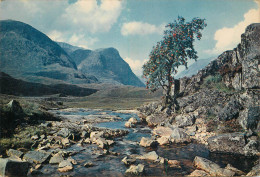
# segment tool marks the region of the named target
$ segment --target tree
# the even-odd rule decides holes
[[[207,26],[204,19],[197,18],[193,18],[191,22],[185,22],[185,19],[182,17],[177,17],[179,18],[172,23],[167,24],[164,33],[163,40],[157,43],[153,48],[149,56],[149,60],[143,66],[143,76],[146,80],[146,88],[151,90],[152,92],[156,91],[161,86],[165,91],[165,104],[169,104],[173,103],[176,97],[172,98],[171,95],[172,87],[175,83],[174,74],[176,74],[179,66],[183,65],[187,68],[188,59],[193,59],[196,61],[198,57],[193,44],[196,37],[199,41],[202,36],[201,31]]]

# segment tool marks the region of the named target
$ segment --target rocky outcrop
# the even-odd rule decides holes
[[[224,82],[227,87],[231,87],[237,90],[246,89],[253,89],[260,88],[259,64],[260,58],[260,50],[259,52],[260,45],[259,41],[260,35],[260,24],[258,23],[256,24],[252,24],[247,27],[245,31],[241,36],[241,43],[233,50],[227,51],[220,55],[217,59],[213,61],[203,69],[201,70],[195,75],[189,78],[183,77],[185,78],[180,79],[180,92],[184,95],[192,94],[199,90],[200,86],[205,78],[210,75],[221,74]]]
[[[196,156],[194,160],[194,166],[197,168],[202,170],[206,172],[212,176],[234,176],[235,174],[236,173],[228,169],[224,169],[222,168],[217,164],[207,159],[200,157]]]
[[[31,163],[41,164],[42,163],[46,162],[49,157],[50,159],[50,155],[52,154],[45,152],[34,151],[30,151],[26,153],[23,157],[23,159]]]
[[[223,134],[216,136],[215,136],[208,138],[208,146],[210,150],[210,151],[219,152],[234,153],[241,154],[249,156],[258,154],[258,142],[254,140],[247,140],[245,134],[241,133],[229,133],[227,134]]]
[[[0,176],[27,176],[27,173],[29,169],[29,164],[28,162],[13,160],[0,158]]]

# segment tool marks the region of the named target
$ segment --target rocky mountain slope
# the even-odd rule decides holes
[[[179,109],[175,105],[167,108],[162,111],[162,103],[156,102],[143,106],[138,110],[141,112],[139,116],[151,126],[176,128],[177,127],[183,131],[185,135],[197,141],[207,145],[212,152],[219,152],[232,153],[249,156],[260,155],[259,137],[260,133],[260,54],[260,24],[250,24],[241,36],[241,43],[234,49],[223,53],[195,75],[191,77],[184,77],[179,80],[178,92],[178,96],[177,100]]]
[[[97,79],[93,76],[84,75],[77,71],[77,67],[75,63],[71,58],[57,43],[53,41],[44,34],[31,26],[27,24],[18,21],[8,20],[0,21],[0,70],[16,78],[21,78],[29,81],[40,82],[54,83],[58,82],[81,83],[88,83],[97,82]]]
[[[67,43],[63,42],[56,42],[60,47],[66,51],[69,55],[76,50],[80,49],[84,49],[83,48],[71,45]]]
[[[102,49],[94,50],[95,51],[84,49],[80,49],[76,50],[70,54],[71,57],[76,64],[78,68],[82,73],[87,74],[93,75],[98,78],[99,81],[106,83],[120,84],[136,86],[141,87],[145,86],[144,85],[140,80],[132,71],[128,64],[123,60],[119,54],[119,52],[114,48],[104,48],[106,49]]]

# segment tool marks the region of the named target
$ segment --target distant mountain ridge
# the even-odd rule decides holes
[[[144,85],[135,75],[127,63],[120,57],[119,53],[116,49],[112,48],[94,50],[94,51],[85,49],[65,43],[52,41],[48,36],[29,25],[22,22],[11,20],[0,20],[0,71],[4,72],[15,78],[21,79],[32,82],[37,82],[47,84],[67,83],[74,84],[83,84],[103,82],[107,83],[129,85],[142,87]]]
[[[84,75],[78,71],[75,62],[71,58],[59,45],[44,34],[31,26],[22,22],[11,20],[2,20],[0,23],[0,71],[4,72],[16,78],[18,78],[33,82],[38,82],[51,84],[52,83],[67,83],[80,84],[97,82],[97,80],[94,76],[88,75]]]
[[[191,77],[193,75],[197,74],[198,71],[202,69],[206,66],[213,60],[216,58],[212,57],[211,58],[205,59],[200,59],[198,60],[188,67],[188,69],[186,69],[183,71],[177,74],[175,77],[177,79],[184,77]]]
[[[71,57],[76,64],[78,68],[78,70],[82,72],[84,74],[88,74],[93,75],[98,78],[99,81],[106,83],[118,84],[129,85],[135,86],[144,87],[144,85],[142,81],[133,73],[130,67],[121,57],[119,53],[116,49],[111,47],[112,48],[107,48],[94,50],[84,49],[80,49],[76,50],[70,54]]]

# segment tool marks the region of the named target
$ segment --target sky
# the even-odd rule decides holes
[[[130,66],[135,74],[139,76],[142,75],[142,66],[149,58],[149,54],[155,44],[163,38],[163,33],[166,24],[175,21],[178,16],[182,16],[188,21],[195,17],[206,18],[207,27],[202,32],[202,40],[194,42],[195,48],[198,52],[199,59],[205,59],[218,56],[223,52],[227,50],[232,50],[240,41],[240,37],[248,24],[260,22],[260,0],[0,0],[0,20],[9,19],[21,21],[30,25],[44,33],[53,40],[67,43],[85,48],[94,50],[100,48],[114,47],[118,50],[121,56]]]

